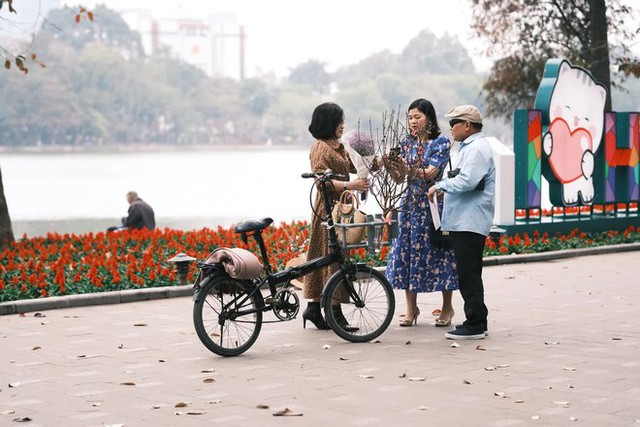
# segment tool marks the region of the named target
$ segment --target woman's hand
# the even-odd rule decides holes
[[[353,181],[349,182],[348,186],[350,188],[349,189],[358,191],[362,192],[368,190],[369,186],[369,182],[367,179],[363,178],[358,178]]]
[[[426,169],[422,169],[422,171],[421,178],[427,180],[427,181],[431,181],[436,179],[439,171],[439,169],[431,165],[429,165]]]

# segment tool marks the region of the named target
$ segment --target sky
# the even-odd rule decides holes
[[[89,0],[82,3],[90,9],[100,2],[115,10],[141,8],[151,10],[154,18],[174,17],[203,18],[214,12],[235,12],[239,26],[243,25],[246,36],[246,69],[250,75],[258,69],[264,72],[273,71],[280,76],[288,74],[293,67],[312,59],[325,63],[330,72],[341,66],[354,64],[375,53],[386,50],[397,54],[422,30],[426,29],[441,37],[447,34],[457,36],[462,43],[466,45],[477,69],[486,71],[491,63],[482,55],[480,42],[472,37],[470,29],[471,13],[469,0],[396,0],[389,2],[373,2],[369,0],[329,0],[315,1],[289,0],[220,0],[216,1],[186,0]]]

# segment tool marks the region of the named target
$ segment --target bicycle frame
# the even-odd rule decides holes
[[[244,231],[241,223],[235,228],[240,230],[243,241],[247,242],[250,235],[256,242],[260,250],[266,276],[254,279],[255,289],[251,294],[261,289],[265,282],[268,283],[271,298],[275,296],[277,291],[277,285],[290,282],[292,280],[335,263],[340,264],[341,270],[351,272],[349,266],[352,262],[345,258],[338,239],[331,214],[332,205],[327,186],[330,180],[342,176],[330,173],[301,174],[303,178],[315,178],[319,184],[324,206],[330,252],[326,255],[307,261],[300,265],[277,272],[271,266],[262,234],[264,228],[260,227],[254,228]],[[357,305],[361,302],[359,297],[349,285],[346,289]],[[259,310],[266,311],[271,309],[270,303],[256,309],[241,313],[246,314]]]
[[[270,263],[262,232],[274,221],[270,218],[246,221],[236,225],[235,230],[246,243],[251,235],[260,249],[264,273],[248,280],[230,276],[221,264],[209,264],[198,262],[200,272],[195,284],[193,318],[198,337],[209,350],[223,356],[236,356],[249,349],[259,336],[263,324],[295,319],[300,310],[300,299],[290,285],[290,281],[335,263],[340,267],[328,280],[322,293],[321,305],[330,328],[340,337],[351,342],[367,342],[379,336],[390,324],[395,306],[393,289],[383,274],[366,265],[353,263],[339,243],[331,214],[331,198],[327,188],[332,179],[344,178],[327,170],[323,173],[303,174],[303,178],[314,178],[321,194],[324,207],[323,221],[327,229],[329,253],[307,261],[300,265],[275,272]],[[264,321],[262,313],[272,310],[277,320]],[[263,288],[267,283],[270,295],[263,295]],[[347,296],[344,291],[349,295],[349,302],[343,301]]]

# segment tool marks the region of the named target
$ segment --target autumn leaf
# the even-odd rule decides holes
[[[76,23],[79,23],[80,21],[80,16],[81,15],[77,14],[74,19]]]
[[[175,405],[176,409],[177,408],[187,407],[188,405],[188,404],[184,402],[180,402]]]
[[[284,410],[278,411],[273,414],[273,416],[301,416],[304,414],[294,412],[288,408],[285,408]]]
[[[87,11],[87,16],[90,22],[93,22],[93,13],[89,11],[88,13]]]
[[[203,379],[202,383],[211,383],[215,382],[215,379],[211,378],[210,378]]]

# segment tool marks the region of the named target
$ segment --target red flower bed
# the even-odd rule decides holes
[[[165,261],[178,253],[183,252],[199,259],[205,259],[211,251],[219,247],[242,247],[259,254],[251,238],[248,246],[231,230],[219,226],[217,230],[205,229],[194,231],[181,231],[168,229],[151,231],[145,230],[131,230],[113,233],[90,233],[82,235],[49,233],[46,237],[21,239],[0,254],[0,301],[8,301],[62,295],[176,285],[177,281],[174,267]],[[309,228],[305,221],[268,227],[264,235],[272,265],[281,268],[290,259],[305,251]],[[192,266],[187,279],[193,280],[197,269]]]
[[[206,229],[191,231],[181,231],[168,229],[151,231],[143,230],[77,235],[49,234],[45,237],[31,238],[25,237],[0,253],[0,301],[7,301],[96,292],[178,285],[174,267],[165,261],[181,252],[203,260],[217,247],[242,247],[260,255],[255,243],[251,238],[247,246],[232,229],[220,227],[216,230]],[[558,234],[554,236],[543,234],[503,237],[497,242],[487,238],[485,256],[508,254],[532,253],[583,247],[628,243],[640,241],[640,233],[633,226],[621,233],[611,232],[586,234],[575,230],[567,235]],[[299,221],[271,226],[263,234],[272,266],[281,270],[288,260],[306,252],[309,229],[307,222]],[[373,255],[363,249],[353,250],[351,254],[354,260],[369,263],[376,266],[385,265],[389,248],[385,246]],[[192,265],[187,280],[193,281],[197,269]]]

